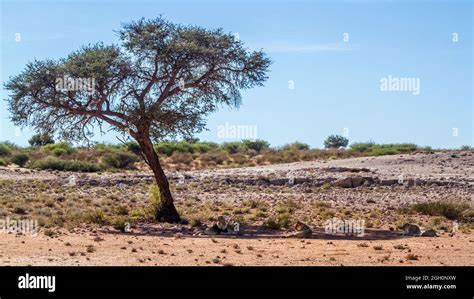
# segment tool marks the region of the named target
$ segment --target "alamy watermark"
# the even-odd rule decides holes
[[[0,220],[0,233],[11,233],[18,234],[20,233],[25,235],[28,234],[35,236],[38,234],[39,227],[38,220],[32,220],[24,219],[18,220],[7,217]]]
[[[255,125],[236,125],[230,124],[227,122],[223,125],[219,125],[218,128],[218,133],[217,131],[218,138],[227,139],[227,138],[232,139],[236,138],[241,139],[250,139],[254,140],[257,139],[257,126]]]
[[[56,83],[55,87],[57,91],[65,92],[70,91],[85,91],[92,95],[95,91],[95,78],[75,78],[65,75],[62,77],[56,78]]]
[[[365,228],[365,219],[356,219],[358,220],[352,219],[342,220],[336,217],[330,219],[325,222],[325,234],[338,234],[355,235],[358,237],[364,236]]]
[[[420,78],[414,77],[393,77],[391,74],[387,77],[382,77],[380,81],[380,90],[384,92],[409,92],[413,95],[419,95],[421,90],[421,85]]]

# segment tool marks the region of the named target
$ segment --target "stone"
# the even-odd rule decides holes
[[[414,224],[407,223],[403,225],[403,234],[409,236],[420,236],[421,234],[421,230],[418,226]]]
[[[426,237],[438,237],[437,232],[435,230],[431,229],[424,231],[421,235],[421,236]]]
[[[341,179],[340,179],[335,182],[334,181],[334,186],[344,188],[355,188],[363,185],[365,181],[365,179],[361,177],[356,176],[354,177],[348,177]]]

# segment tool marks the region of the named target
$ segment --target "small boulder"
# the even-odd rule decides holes
[[[435,230],[431,229],[424,231],[421,235],[421,236],[426,237],[438,237],[437,232]]]
[[[421,234],[421,230],[418,225],[407,223],[403,225],[403,234],[409,236],[420,236]]]
[[[340,179],[335,182],[334,181],[334,186],[344,188],[355,188],[363,185],[365,181],[366,180],[362,177],[356,176],[352,177],[348,177],[341,179]]]

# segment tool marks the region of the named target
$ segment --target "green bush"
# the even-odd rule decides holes
[[[192,146],[194,152],[197,153],[206,153],[210,151],[218,148],[220,146],[216,143],[210,142],[199,142],[197,143],[193,143]]]
[[[18,153],[11,158],[11,162],[21,167],[22,167],[27,163],[29,159],[29,155],[25,153]]]
[[[200,156],[200,160],[206,164],[215,164],[219,165],[224,163],[228,158],[225,152],[224,152],[220,150],[213,150]]]
[[[465,203],[441,202],[430,202],[418,203],[411,206],[413,210],[419,213],[432,216],[443,216],[449,219],[455,220],[462,218],[463,213],[470,208],[469,204]]]
[[[243,144],[247,149],[254,150],[258,153],[259,153],[263,150],[268,149],[270,146],[269,142],[268,142],[264,140],[257,139],[255,140],[243,140],[242,142]]]
[[[11,153],[10,147],[5,144],[0,144],[0,156],[9,156]]]
[[[368,151],[375,146],[375,143],[371,141],[363,143],[354,143],[350,145],[350,149],[353,151],[360,152],[366,152]]]
[[[303,143],[297,141],[292,143],[284,145],[282,149],[285,150],[307,150],[311,147],[307,144]]]
[[[49,144],[42,146],[42,149],[45,151],[51,152],[57,156],[59,156],[66,153],[66,154],[70,154],[76,151],[69,143],[64,142],[60,142],[60,143],[53,144]]]
[[[134,163],[138,161],[138,157],[135,155],[130,153],[124,152],[111,152],[113,153],[108,153],[103,156],[102,159],[102,163],[108,168],[112,168],[121,169],[130,168],[132,167]]]
[[[373,142],[367,142],[365,143],[355,143],[350,146],[350,150],[356,152],[364,153],[370,156],[392,155],[397,154],[409,153],[418,150],[419,148],[417,145],[409,143],[393,144],[376,144]]]
[[[7,162],[5,160],[1,159],[0,160],[0,166],[6,166],[7,164]]]
[[[180,142],[172,141],[164,141],[166,142],[161,142],[156,144],[154,147],[158,154],[164,154],[170,157],[174,152],[189,153],[193,153],[194,151],[193,144],[190,143],[185,141],[178,141]]]
[[[221,148],[230,154],[234,154],[236,153],[245,151],[246,148],[242,142],[226,142],[221,145]]]
[[[123,147],[120,145],[111,144],[101,143],[97,143],[95,144],[94,144],[93,148],[99,152],[108,152],[116,150],[119,150]]]
[[[68,152],[65,149],[61,148],[54,148],[56,149],[52,150],[53,154],[58,157]]]
[[[49,134],[45,133],[40,133],[32,136],[30,140],[28,141],[31,146],[34,147],[38,147],[43,146],[49,144],[54,144],[55,142],[51,136]]]
[[[101,168],[98,164],[94,163],[85,162],[74,160],[64,160],[60,159],[51,156],[41,159],[30,162],[30,168],[45,170],[73,171],[74,172],[96,172],[101,170]]]
[[[336,148],[347,147],[349,140],[346,138],[342,136],[338,135],[330,135],[324,142],[325,149],[326,148]]]
[[[142,150],[139,144],[135,142],[127,142],[125,145],[126,150],[133,153],[138,156],[141,154]]]

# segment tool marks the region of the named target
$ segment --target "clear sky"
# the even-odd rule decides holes
[[[436,148],[451,148],[473,144],[474,136],[473,113],[473,46],[472,31],[473,1],[207,1],[202,0],[188,1],[78,1],[1,1],[1,63],[0,140],[8,140],[25,146],[32,132],[27,129],[20,132],[10,121],[6,103],[7,93],[3,88],[3,83],[22,70],[27,62],[35,59],[60,58],[88,43],[118,43],[118,38],[114,31],[120,29],[121,23],[142,18],[153,18],[160,15],[174,22],[197,25],[209,28],[222,28],[228,32],[236,33],[249,49],[263,49],[273,61],[266,86],[243,92],[243,104],[239,110],[224,108],[208,118],[208,130],[198,135],[199,139],[220,142],[232,140],[219,137],[218,128],[226,124],[256,126],[258,138],[267,140],[273,145],[280,145],[297,140],[308,143],[314,147],[322,147],[324,139],[330,134],[345,134],[351,142],[372,140],[380,143],[411,142]],[[412,84],[401,91],[382,90],[380,82],[390,77],[397,79],[413,78]],[[111,133],[94,139],[112,142],[117,141]],[[419,95],[414,89],[419,82]]]

